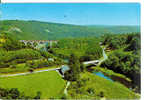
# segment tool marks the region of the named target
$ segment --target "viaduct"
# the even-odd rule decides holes
[[[36,43],[39,44],[37,45],[49,43],[51,48],[53,43],[57,43],[59,41],[53,40],[20,40],[20,42],[23,42],[26,46],[28,43],[32,43],[31,44],[33,47],[35,42]]]

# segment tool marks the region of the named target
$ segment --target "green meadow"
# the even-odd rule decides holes
[[[56,71],[51,71],[49,72],[44,72],[32,74],[27,75],[23,76],[8,77],[0,78],[1,89],[2,88],[18,88],[19,91],[23,93],[23,91],[25,95],[28,96],[34,97],[38,91],[40,91],[42,95],[41,98],[45,99],[46,98],[54,98],[54,97],[56,98],[60,96],[63,92],[65,86],[65,82],[61,77]]]

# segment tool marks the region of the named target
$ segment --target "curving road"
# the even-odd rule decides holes
[[[71,81],[68,81],[64,90],[64,94],[67,95],[68,95],[67,90],[68,86],[69,88],[70,82]]]
[[[108,57],[104,50],[105,48],[102,47],[103,53],[103,57],[104,57],[101,61],[100,59],[100,63],[106,60],[107,58],[108,60]]]

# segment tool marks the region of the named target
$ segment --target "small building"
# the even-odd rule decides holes
[[[69,66],[67,65],[62,65],[61,68],[61,72],[64,76],[64,73],[69,70],[70,70]]]

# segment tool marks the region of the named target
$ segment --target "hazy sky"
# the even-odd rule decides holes
[[[11,3],[13,4],[0,4],[2,15],[1,19],[11,19],[30,20],[35,20],[51,22],[62,23],[72,24],[85,25],[140,25],[140,4],[136,3],[98,3],[94,4],[88,3],[90,4],[84,3],[85,4],[78,3],[80,4],[70,3],[48,3],[42,4],[44,3],[35,3],[25,4],[27,3],[20,4],[16,3],[18,4]]]

